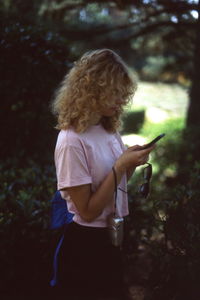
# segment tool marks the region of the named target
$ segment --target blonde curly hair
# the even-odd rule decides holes
[[[108,132],[115,132],[120,125],[120,116],[123,110],[123,106],[127,104],[134,94],[137,86],[136,82],[130,74],[127,66],[115,52],[109,49],[100,49],[87,52],[76,62],[71,70],[65,76],[59,87],[55,92],[55,96],[51,104],[52,113],[57,117],[57,124],[55,128],[60,130],[72,127],[76,132],[81,133],[87,130],[91,123],[91,119],[94,114],[101,116],[100,115],[101,110],[111,105],[113,97],[123,98],[123,103],[120,109],[112,117],[102,117],[100,122]]]

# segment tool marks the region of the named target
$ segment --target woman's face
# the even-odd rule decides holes
[[[124,100],[120,98],[115,98],[111,103],[109,106],[107,106],[101,110],[101,115],[106,117],[110,117],[114,115],[119,111],[121,110],[121,106],[124,104]]]

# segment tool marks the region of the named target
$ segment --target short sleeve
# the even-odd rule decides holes
[[[87,161],[84,151],[77,147],[70,145],[65,145],[67,146],[62,146],[57,148],[55,151],[55,161],[57,180],[57,186],[58,190],[65,189],[63,188],[69,187],[92,183],[92,180]]]

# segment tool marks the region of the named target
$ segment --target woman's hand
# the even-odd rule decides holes
[[[154,146],[144,150],[140,150],[144,147],[143,146],[135,145],[136,146],[129,147],[117,160],[115,164],[115,168],[121,172],[124,173],[129,169],[132,168],[136,168],[137,166],[145,164],[148,161],[149,157],[149,153],[156,147]]]

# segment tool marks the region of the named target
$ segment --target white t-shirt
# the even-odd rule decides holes
[[[101,125],[96,125],[91,127],[85,132],[80,134],[75,132],[73,129],[63,130],[59,132],[55,149],[55,161],[57,180],[57,186],[58,190],[64,189],[64,188],[86,184],[91,184],[92,191],[95,192],[100,184],[111,170],[117,158],[122,154],[125,149],[119,133],[112,134],[107,132]],[[73,221],[81,225],[99,227],[107,227],[107,216],[114,211],[114,199],[105,207],[100,216],[91,222],[87,222],[83,220],[71,199],[66,191],[61,191],[62,197],[67,200],[68,210],[74,214]],[[119,217],[122,217],[128,215],[128,205],[127,194],[118,189],[117,206],[117,213]],[[127,182],[126,175],[124,175],[118,187],[126,191]]]

